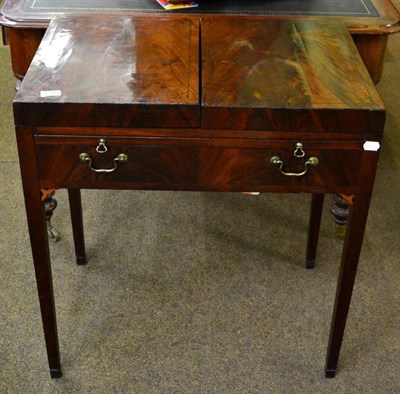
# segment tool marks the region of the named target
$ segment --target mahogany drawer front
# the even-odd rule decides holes
[[[328,142],[307,142],[303,148],[305,156],[297,158],[294,154],[297,141],[254,141],[234,139],[230,140],[141,138],[105,138],[105,144],[101,146],[99,137],[61,137],[39,136],[35,138],[39,178],[43,186],[101,188],[124,185],[138,189],[185,190],[238,190],[267,191],[270,186],[285,186],[294,191],[306,191],[310,188],[356,187],[362,152],[360,143],[343,148],[336,142],[333,146]],[[314,166],[304,164],[311,158],[318,158],[318,164]],[[283,162],[281,166],[271,162],[272,157],[278,158]],[[285,175],[281,172],[296,174],[304,172],[307,168],[307,173],[301,176]],[[122,154],[127,156],[126,162],[116,159]],[[86,161],[79,158],[82,153],[86,154]],[[95,149],[103,151],[105,145],[108,151],[100,153]],[[107,170],[112,172],[97,172],[93,170]]]

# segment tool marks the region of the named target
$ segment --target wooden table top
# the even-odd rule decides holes
[[[352,33],[359,32],[365,32],[369,34],[390,33],[400,31],[400,14],[392,4],[390,0],[319,0],[315,1],[295,0],[266,1],[262,0],[249,1],[245,0],[198,0],[199,7],[176,11],[164,11],[160,5],[154,0],[93,0],[83,3],[78,0],[5,0],[0,11],[0,24],[11,27],[46,27],[53,16],[61,14],[83,13],[147,14],[154,19],[154,14],[195,15],[203,15],[248,16],[284,19],[292,18],[321,18],[346,24]]]
[[[150,127],[200,127],[212,129],[295,130],[376,132],[381,129],[373,122],[368,122],[368,112],[383,111],[383,105],[345,27],[341,25],[311,21],[257,20],[244,17],[217,21],[208,19],[202,21],[192,18],[160,18],[156,24],[150,23],[147,18],[105,15],[81,15],[77,16],[61,16],[53,19],[16,97],[14,107],[18,124],[42,125],[73,125],[75,121],[83,126]]]

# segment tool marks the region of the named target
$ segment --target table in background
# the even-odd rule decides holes
[[[255,18],[278,19],[315,19],[315,18],[344,23],[351,33],[363,60],[374,82],[380,81],[388,35],[400,31],[400,14],[389,0],[348,0],[342,1],[322,0],[316,1],[292,0],[285,0],[270,2],[263,0],[248,2],[244,0],[198,0],[199,8],[192,8],[186,11],[173,11],[174,15],[178,15],[210,17],[251,16]],[[60,14],[89,13],[141,14],[153,19],[172,13],[163,10],[155,0],[93,0],[84,7],[79,0],[5,0],[0,10],[0,24],[4,29],[6,40],[10,45],[13,70],[16,77],[21,80],[26,72],[52,16]]]

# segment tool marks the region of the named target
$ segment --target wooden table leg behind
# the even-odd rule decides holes
[[[306,268],[314,268],[315,264],[317,248],[320,228],[321,220],[324,198],[324,194],[312,194],[309,224],[308,236],[306,254]]]
[[[78,265],[83,265],[87,263],[86,259],[84,239],[84,234],[82,212],[81,196],[80,189],[68,189],[69,202],[70,208],[71,219],[76,257],[76,261]]]
[[[346,232],[346,228],[348,220],[350,209],[352,205],[352,201],[353,195],[338,194],[333,196],[331,207],[331,213],[333,214],[336,226],[336,233],[339,237],[344,238]]]
[[[22,81],[28,69],[37,50],[45,32],[45,29],[41,29],[5,28],[7,39],[10,45],[12,68],[15,76],[18,80]]]
[[[50,259],[44,207],[41,198],[41,191],[39,185],[36,169],[36,164],[32,131],[30,127],[16,127],[17,138],[20,161],[22,180],[28,224],[35,272],[41,313],[51,378],[57,378],[62,376],[59,349],[57,329]]]
[[[359,35],[355,34],[352,36],[354,41],[362,59],[374,83],[377,84],[381,78],[383,71],[384,60],[389,34],[371,35],[365,34]]]
[[[51,222],[51,218],[53,213],[57,206],[57,201],[54,197],[55,193],[55,189],[42,189],[42,200],[44,204],[47,230],[48,237],[50,241],[55,242],[60,241],[61,237],[59,233],[53,226]]]

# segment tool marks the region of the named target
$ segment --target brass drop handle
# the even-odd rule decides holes
[[[305,163],[305,168],[303,172],[297,173],[287,172],[283,171],[284,162],[277,156],[273,156],[271,159],[271,163],[279,166],[279,170],[283,175],[291,177],[300,177],[306,174],[308,170],[308,166],[316,166],[320,163],[317,157],[310,157]]]
[[[90,169],[95,172],[98,173],[110,173],[115,171],[118,167],[118,163],[124,163],[128,161],[128,157],[126,154],[122,153],[115,157],[113,161],[114,161],[114,167],[109,169],[98,169],[93,167],[92,164],[92,158],[86,153],[81,153],[79,156],[80,161],[83,163],[87,163]]]

